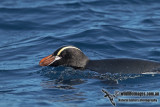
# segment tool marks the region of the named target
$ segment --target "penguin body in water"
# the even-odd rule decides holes
[[[144,60],[140,59],[134,59],[122,58],[112,59],[94,60],[90,60],[79,48],[72,46],[63,46],[55,51],[54,53],[44,58],[39,62],[40,66],[55,66],[53,67],[62,66],[67,66],[72,67],[76,69],[89,69],[99,73],[108,73],[106,72],[112,73],[131,74],[139,74],[152,73],[156,73],[160,71],[160,63],[155,61]]]

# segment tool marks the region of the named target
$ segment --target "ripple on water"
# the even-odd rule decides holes
[[[160,77],[158,74],[152,75],[113,74],[105,73],[107,74],[99,74],[93,71],[87,70],[81,71],[66,67],[59,67],[55,68],[49,67],[40,67],[38,64],[42,58],[54,52],[59,47],[63,45],[74,45],[81,49],[90,59],[120,58],[124,57],[149,59],[159,61],[160,57],[159,49],[160,45],[159,18],[160,15],[159,0],[125,0],[121,1],[117,0],[76,0],[65,1],[63,0],[59,1],[41,0],[24,0],[18,1],[8,0],[6,1],[1,1],[0,6],[0,41],[0,90],[0,106],[5,107],[14,106],[12,107],[23,106],[37,106],[41,107],[46,106],[94,106],[111,106],[109,100],[103,97],[104,95],[101,90],[104,89],[111,93],[117,90],[122,91],[130,90],[135,91],[159,91]],[[118,106],[139,106],[139,103],[117,103]],[[158,103],[143,103],[143,106],[159,106]]]

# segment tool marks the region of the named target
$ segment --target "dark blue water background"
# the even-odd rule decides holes
[[[5,0],[0,2],[0,79],[0,107],[68,107],[77,107],[108,106],[112,106],[108,98],[104,98],[104,93],[100,90],[104,89],[112,94],[116,91],[125,91],[129,90],[134,91],[160,91],[160,75],[111,75],[107,74],[103,75],[88,70],[82,71],[61,67],[56,68],[48,67],[40,67],[38,64],[41,59],[55,51],[58,48],[63,45],[73,45],[78,47],[91,59],[122,58],[122,57],[133,58],[139,58],[160,61],[160,0],[52,0]],[[115,100],[118,107],[127,107],[150,106],[159,107],[160,102],[154,103],[124,103],[118,102],[116,98]],[[155,98],[160,100],[160,96]]]

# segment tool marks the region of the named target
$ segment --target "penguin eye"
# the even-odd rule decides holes
[[[66,53],[67,52],[62,52],[60,56],[63,57],[65,57]]]

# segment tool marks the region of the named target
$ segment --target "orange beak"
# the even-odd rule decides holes
[[[55,59],[56,58],[52,55],[50,55],[42,59],[39,63],[40,66],[49,66]]]

